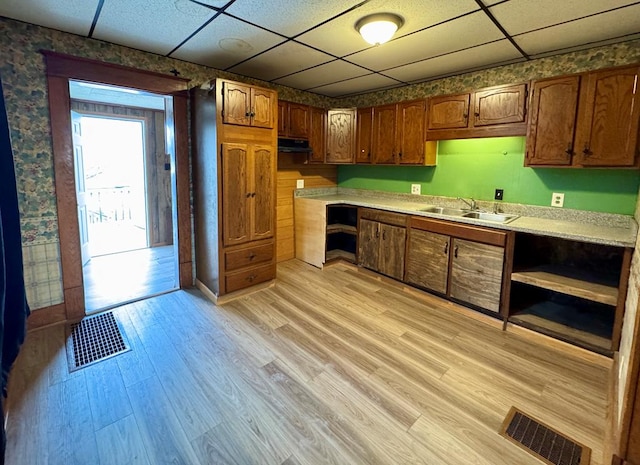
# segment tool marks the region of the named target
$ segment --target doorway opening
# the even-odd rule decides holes
[[[70,81],[71,113],[74,165],[86,314],[93,313],[179,288],[175,211],[175,175],[171,169],[172,159],[165,149],[165,106],[171,98],[128,89],[82,82]]]

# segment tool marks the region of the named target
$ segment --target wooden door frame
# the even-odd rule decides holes
[[[79,80],[143,90],[173,97],[175,148],[176,195],[179,281],[180,288],[191,287],[193,283],[192,271],[189,169],[188,137],[187,86],[189,80],[119,65],[42,50],[46,62],[56,195],[64,301],[64,315],[67,320],[77,320],[85,316],[84,292],[76,198],[72,146],[70,109],[69,80]]]

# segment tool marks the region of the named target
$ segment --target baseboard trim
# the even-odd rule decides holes
[[[222,296],[218,296],[203,283],[196,278],[195,283],[196,287],[211,301],[217,305],[222,305],[236,299],[271,287],[275,285],[275,279],[262,283],[257,284],[245,289],[226,294]]]
[[[34,310],[31,313],[27,320],[27,330],[28,332],[45,327],[66,322],[67,319],[66,314],[66,307],[65,303],[61,303],[55,305]]]

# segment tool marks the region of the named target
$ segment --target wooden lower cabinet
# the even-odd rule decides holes
[[[443,235],[413,228],[410,232],[410,240],[407,257],[405,280],[407,282],[445,295],[447,290],[449,257],[450,243],[450,237]]]
[[[445,295],[458,301],[466,303],[494,312],[501,312],[505,270],[508,263],[507,256],[512,253],[507,247],[507,237],[509,233],[481,227],[418,217],[412,217],[410,221],[409,240],[407,251],[405,281],[410,284]]]
[[[394,278],[401,280],[404,274],[406,238],[406,219],[404,215],[380,212],[380,217],[386,217],[399,224],[389,224],[367,218],[362,218],[362,214],[359,222],[358,249],[358,259],[360,265]],[[371,213],[375,217],[378,213]]]
[[[505,248],[456,238],[452,244],[453,256],[451,261],[450,282],[449,294],[451,298],[463,301],[494,312],[499,312],[501,295]]]

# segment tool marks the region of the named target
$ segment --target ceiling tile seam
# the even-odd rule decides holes
[[[94,17],[91,24],[89,32],[87,36],[88,38],[92,38],[94,31],[96,26],[103,7],[104,5],[104,1],[106,0],[99,0]]]
[[[338,61],[341,61],[351,65],[355,66],[364,70],[371,74],[377,73],[379,71],[374,70],[358,64],[352,62],[328,53],[326,52],[322,52],[336,59],[322,63],[300,70],[273,79],[269,82],[272,82],[297,74],[310,70],[317,67],[321,66]],[[300,44],[314,49],[321,52],[323,51],[309,46],[305,44]],[[295,41],[293,42],[300,43]]]
[[[530,60],[530,58],[526,52],[518,45],[510,34],[506,30],[498,21],[485,4],[480,0],[475,0],[478,5],[482,10],[494,24],[521,54],[528,60]]]
[[[293,39],[312,31],[336,19],[357,9],[370,2],[372,0],[365,0],[358,4],[357,4],[342,12],[317,24],[314,26],[291,37]]]
[[[576,18],[546,26],[534,29],[513,35],[514,38],[527,34],[535,32],[566,24],[585,19],[608,13],[613,11],[635,6],[640,5],[640,1],[632,4],[626,5],[595,13]]]
[[[467,47],[453,51],[440,54],[417,60],[381,70],[377,71],[381,73],[399,68],[410,65],[438,58],[457,53],[479,47],[507,40],[506,38],[503,38]]]
[[[203,3],[197,0],[186,0],[190,2],[209,9],[216,11],[220,11],[220,10],[225,7],[220,8],[209,5],[205,3]]]
[[[437,23],[431,25],[421,29],[408,33],[404,35],[395,37],[385,43],[390,43],[397,40],[407,37],[447,23],[481,11],[480,9],[477,9]],[[344,55],[341,58],[343,59],[348,57],[362,52],[383,45],[372,45],[363,49]]]
[[[348,78],[340,80],[307,88],[301,90],[307,91],[311,91],[311,90],[327,86],[345,82],[365,77],[376,75],[380,75],[386,78],[391,79],[402,85],[407,85],[408,83],[392,77],[384,75],[381,73],[373,71],[369,74],[365,74],[365,75]]]
[[[391,86],[385,86],[377,87],[373,89],[362,91],[354,92],[331,97],[338,100],[368,94],[382,91],[401,87],[402,86],[393,85]]]
[[[525,57],[521,57],[512,59],[475,67],[468,68],[452,72],[429,77],[429,78],[413,80],[414,81],[408,81],[408,85],[420,84],[421,83],[433,81],[446,78],[488,69],[491,69],[506,65],[513,64],[526,61]]]
[[[544,58],[563,53],[573,50],[583,50],[596,47],[605,42],[614,41],[613,43],[625,42],[626,38],[640,35],[640,31],[631,33],[609,38],[580,44],[547,51],[532,55],[532,59]]]
[[[233,4],[237,0],[231,0],[226,4],[219,10],[212,17],[199,27],[193,32],[185,39],[173,49],[164,56],[169,58],[174,53],[181,47],[190,40],[224,12],[224,10]]]

